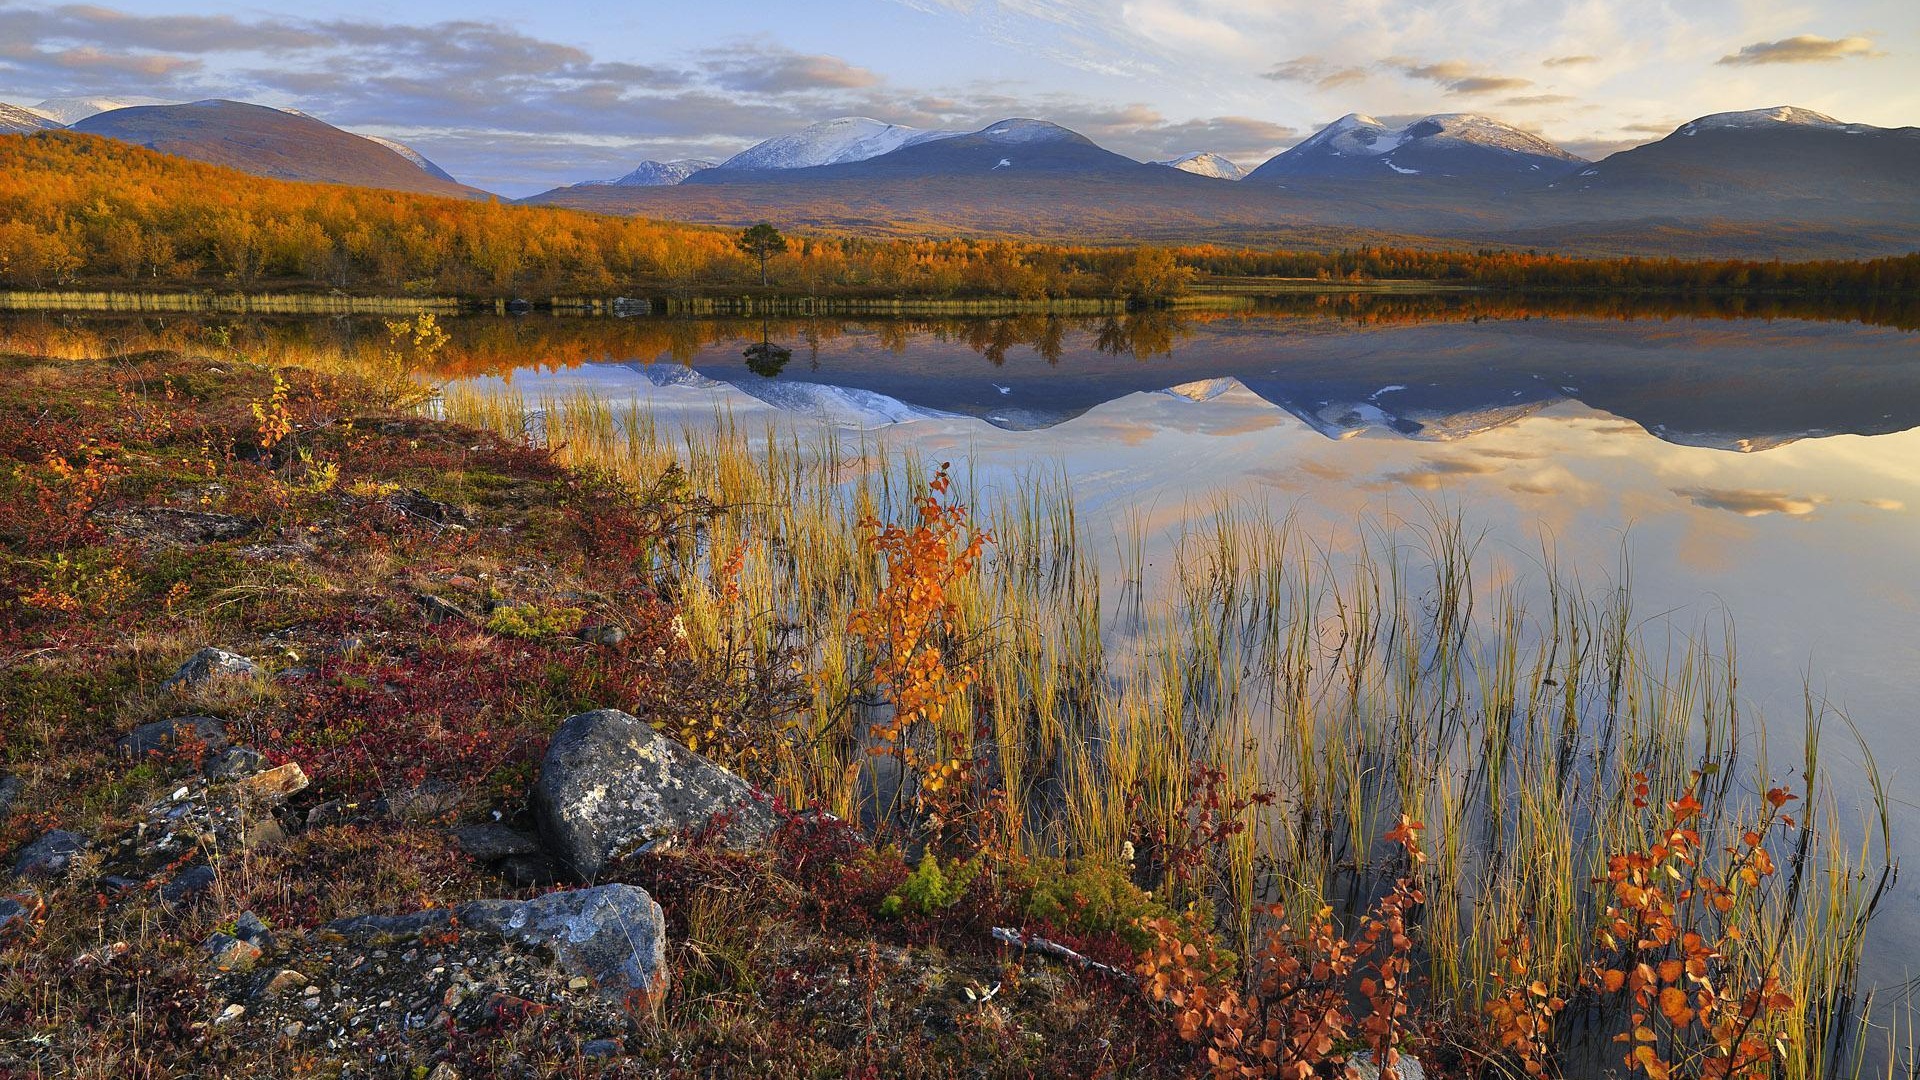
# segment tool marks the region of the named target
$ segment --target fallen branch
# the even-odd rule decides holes
[[[1025,934],[1012,928],[994,927],[991,932],[997,941],[1025,950],[1041,952],[1070,962],[1086,970],[1094,971],[1130,983],[1138,983],[1138,978],[1132,973],[1092,959],[1066,946],[1043,937]]]

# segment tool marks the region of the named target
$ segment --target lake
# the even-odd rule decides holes
[[[1243,311],[1115,316],[897,320],[456,319],[437,375],[479,389],[510,387],[528,400],[575,393],[642,405],[662,425],[712,425],[721,410],[750,428],[870,430],[896,448],[956,463],[976,490],[1039,470],[1069,481],[1092,550],[1117,550],[1131,530],[1145,530],[1148,562],[1173,555],[1154,538],[1228,500],[1291,515],[1304,533],[1337,547],[1369,523],[1407,530],[1457,512],[1497,570],[1520,582],[1549,559],[1594,587],[1630,582],[1645,627],[1683,639],[1717,636],[1728,617],[1737,628],[1741,701],[1748,719],[1771,732],[1780,762],[1797,761],[1808,693],[1856,727],[1888,783],[1897,859],[1920,855],[1920,734],[1920,337],[1911,314],[1809,305],[1762,310],[1632,301],[1321,297],[1255,305]],[[1900,880],[1883,903],[1863,982],[1892,989],[1920,970],[1920,889]],[[205,322],[37,316],[0,323],[16,341],[60,332],[205,334]],[[1823,752],[1845,814],[1859,816],[1866,802],[1859,752],[1840,723],[1830,723]],[[372,341],[377,323],[292,319],[241,327],[261,340]]]

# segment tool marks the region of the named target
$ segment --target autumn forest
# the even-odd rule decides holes
[[[685,295],[759,290],[761,267],[729,231],[556,209],[263,179],[87,135],[57,132],[0,139],[0,288],[34,289],[106,286],[164,290],[185,288],[338,290],[358,294],[447,295],[471,298],[632,293]],[[768,261],[769,289],[798,295],[1047,298],[1100,297],[1152,303],[1224,279],[1409,280],[1495,288],[1874,293],[1920,288],[1920,257],[1799,263],[1660,259],[1582,259],[1527,252],[1366,248],[1336,251],[1274,251],[1213,246],[1093,247],[963,239],[888,240],[839,236],[796,237]]]

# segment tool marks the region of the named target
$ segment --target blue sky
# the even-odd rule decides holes
[[[299,108],[346,128],[408,140],[463,180],[512,195],[622,173],[644,158],[723,157],[762,138],[836,115],[860,114],[917,126],[970,129],[1016,114],[1053,119],[1137,158],[1211,149],[1253,165],[1349,110],[1390,118],[1457,111],[1493,114],[1591,156],[1647,140],[1704,113],[1793,103],[1854,121],[1896,126],[1920,122],[1920,81],[1910,74],[1920,43],[1920,6],[1906,0],[1793,3],[1751,0],[849,0],[511,4],[430,0],[405,6],[368,2],[122,0],[70,5],[0,0],[0,100],[27,105],[58,95],[145,95],[176,101],[217,96]]]

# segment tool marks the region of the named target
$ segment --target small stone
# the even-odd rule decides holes
[[[293,1021],[286,1024],[281,1030],[282,1034],[287,1038],[292,1039],[298,1038],[304,1032],[304,1025],[297,1021]]]
[[[353,807],[345,801],[336,799],[321,803],[311,808],[306,815],[306,825],[309,829],[344,823],[351,819]]]
[[[298,763],[289,762],[278,767],[241,778],[233,782],[232,789],[253,798],[265,801],[278,801],[305,789],[310,782]]]
[[[623,643],[627,636],[623,628],[610,624],[583,628],[578,635],[581,639],[593,644],[609,647],[614,647]]]
[[[602,1060],[618,1056],[622,1053],[624,1048],[622,1042],[616,1039],[597,1039],[582,1044],[580,1048],[581,1055],[588,1060]]]
[[[201,948],[209,955],[210,961],[218,971],[241,971],[249,969],[262,955],[262,951],[258,946],[225,933],[215,933],[202,942]]]
[[[247,1011],[245,1007],[236,1003],[227,1006],[215,1020],[215,1025],[224,1025],[236,1021],[245,1015]]]
[[[8,814],[24,789],[24,782],[20,777],[12,775],[0,775],[0,819],[4,819]]]
[[[591,987],[591,981],[583,977],[577,976],[568,981],[568,988],[573,991],[583,991]]]
[[[229,747],[215,757],[210,757],[205,769],[208,778],[217,780],[242,778],[262,771],[267,768],[267,759],[257,751],[243,747]]]
[[[209,646],[200,650],[181,666],[175,674],[161,684],[161,690],[193,690],[215,680],[252,678],[263,673],[263,669],[246,657]]]
[[[6,897],[0,897],[0,941],[13,931],[24,928],[29,922],[30,911],[21,901]]]
[[[427,1076],[426,1080],[461,1080],[461,1074],[450,1064],[443,1062],[437,1065]]]
[[[225,721],[214,717],[194,715],[174,718],[140,725],[116,742],[116,751],[121,757],[139,760],[153,754],[170,753],[186,745],[201,744],[209,755],[217,753],[228,746]]]
[[[63,830],[52,830],[21,849],[14,864],[14,871],[19,877],[47,879],[63,877],[71,866],[73,859],[88,848],[89,842],[83,835]]]
[[[237,846],[242,850],[254,851],[272,847],[284,842],[287,838],[286,832],[276,819],[270,816],[264,816],[250,822],[237,838]]]
[[[493,862],[512,856],[524,856],[537,854],[541,851],[538,837],[495,822],[484,822],[460,827],[453,830],[454,839],[462,851],[481,862]]]
[[[297,990],[305,990],[310,988],[310,981],[300,972],[290,969],[282,969],[273,975],[261,988],[261,995],[268,997],[277,996]]]
[[[271,948],[273,943],[271,932],[263,920],[251,911],[245,911],[235,921],[235,937],[264,949]]]
[[[416,604],[424,620],[431,624],[442,624],[452,622],[475,622],[474,617],[457,605],[440,597],[423,593],[416,596]]]
[[[210,866],[200,864],[182,870],[160,889],[160,896],[164,903],[178,904],[198,896],[212,889],[217,881],[217,875]]]

